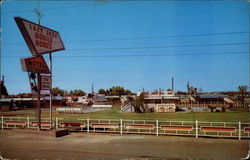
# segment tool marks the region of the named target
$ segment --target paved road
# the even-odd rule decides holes
[[[238,159],[247,156],[249,148],[249,141],[247,140],[237,141],[239,140],[225,139],[199,138],[189,137],[165,136],[136,135],[101,134],[73,133],[67,136],[56,138],[42,136],[38,136],[33,134],[25,133],[19,130],[6,130],[0,131],[1,137],[0,141],[1,145],[1,155],[6,158],[15,159],[17,158],[26,160],[35,158],[40,159],[109,159],[157,159],[161,158],[166,159],[170,158],[173,159],[181,159],[186,158],[197,159]]]

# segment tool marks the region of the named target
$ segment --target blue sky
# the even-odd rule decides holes
[[[101,88],[107,89],[115,85],[120,85],[135,92],[144,88],[146,91],[171,88],[171,77],[175,78],[175,90],[187,91],[186,87],[188,80],[192,86],[200,88],[204,91],[224,91],[237,90],[238,85],[249,85],[249,2],[243,1],[133,1],[40,1],[40,8],[43,15],[41,24],[59,32],[64,43],[66,50],[53,53],[53,86],[69,90],[79,88],[90,93],[93,82],[95,91]],[[38,22],[33,10],[37,7],[37,1],[3,1],[1,9],[1,36],[2,40],[1,47],[1,75],[5,75],[5,84],[10,94],[14,94],[22,92],[30,92],[27,73],[21,71],[20,58],[32,56],[31,55],[13,18],[19,16],[31,21]],[[48,55],[44,55],[48,63]]]

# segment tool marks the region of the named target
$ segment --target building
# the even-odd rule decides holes
[[[35,108],[33,107],[37,105],[36,104],[37,98],[1,98],[0,101],[0,110],[10,111],[15,110],[20,110],[30,108]],[[62,105],[64,100],[63,99],[61,96],[53,96],[52,99],[52,105],[55,106],[60,106]],[[49,106],[50,104],[50,98],[49,96],[47,97],[43,97],[39,100],[41,100],[41,105],[42,107]]]

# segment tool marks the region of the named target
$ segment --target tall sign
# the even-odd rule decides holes
[[[58,32],[48,28],[29,21],[24,19],[20,17],[14,17],[19,29],[33,56],[38,56],[46,53],[57,52],[55,51],[65,50],[63,43],[60,36]]]
[[[42,73],[49,74],[53,74],[51,73],[52,67],[52,63],[51,52],[61,51],[65,49],[62,41],[60,36],[58,32],[48,28],[32,22],[27,20],[20,17],[14,17],[17,25],[30,51],[34,57],[21,59],[22,70],[26,72],[30,72],[29,74],[29,78],[34,80],[34,82],[30,82],[32,89],[37,92],[37,112],[38,130],[42,129],[41,128],[41,112],[40,93],[41,89],[47,90],[51,90],[52,85],[52,81],[51,77],[46,77],[39,75]],[[42,54],[49,53],[50,57],[50,63],[51,67],[49,69],[42,55]],[[50,125],[52,128],[52,107],[50,107]],[[37,77],[33,74],[36,73]],[[37,81],[37,86],[36,83],[35,78]]]

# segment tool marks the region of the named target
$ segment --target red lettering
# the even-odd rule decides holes
[[[30,29],[39,33],[43,33],[43,28],[34,24],[29,24],[29,27]]]

